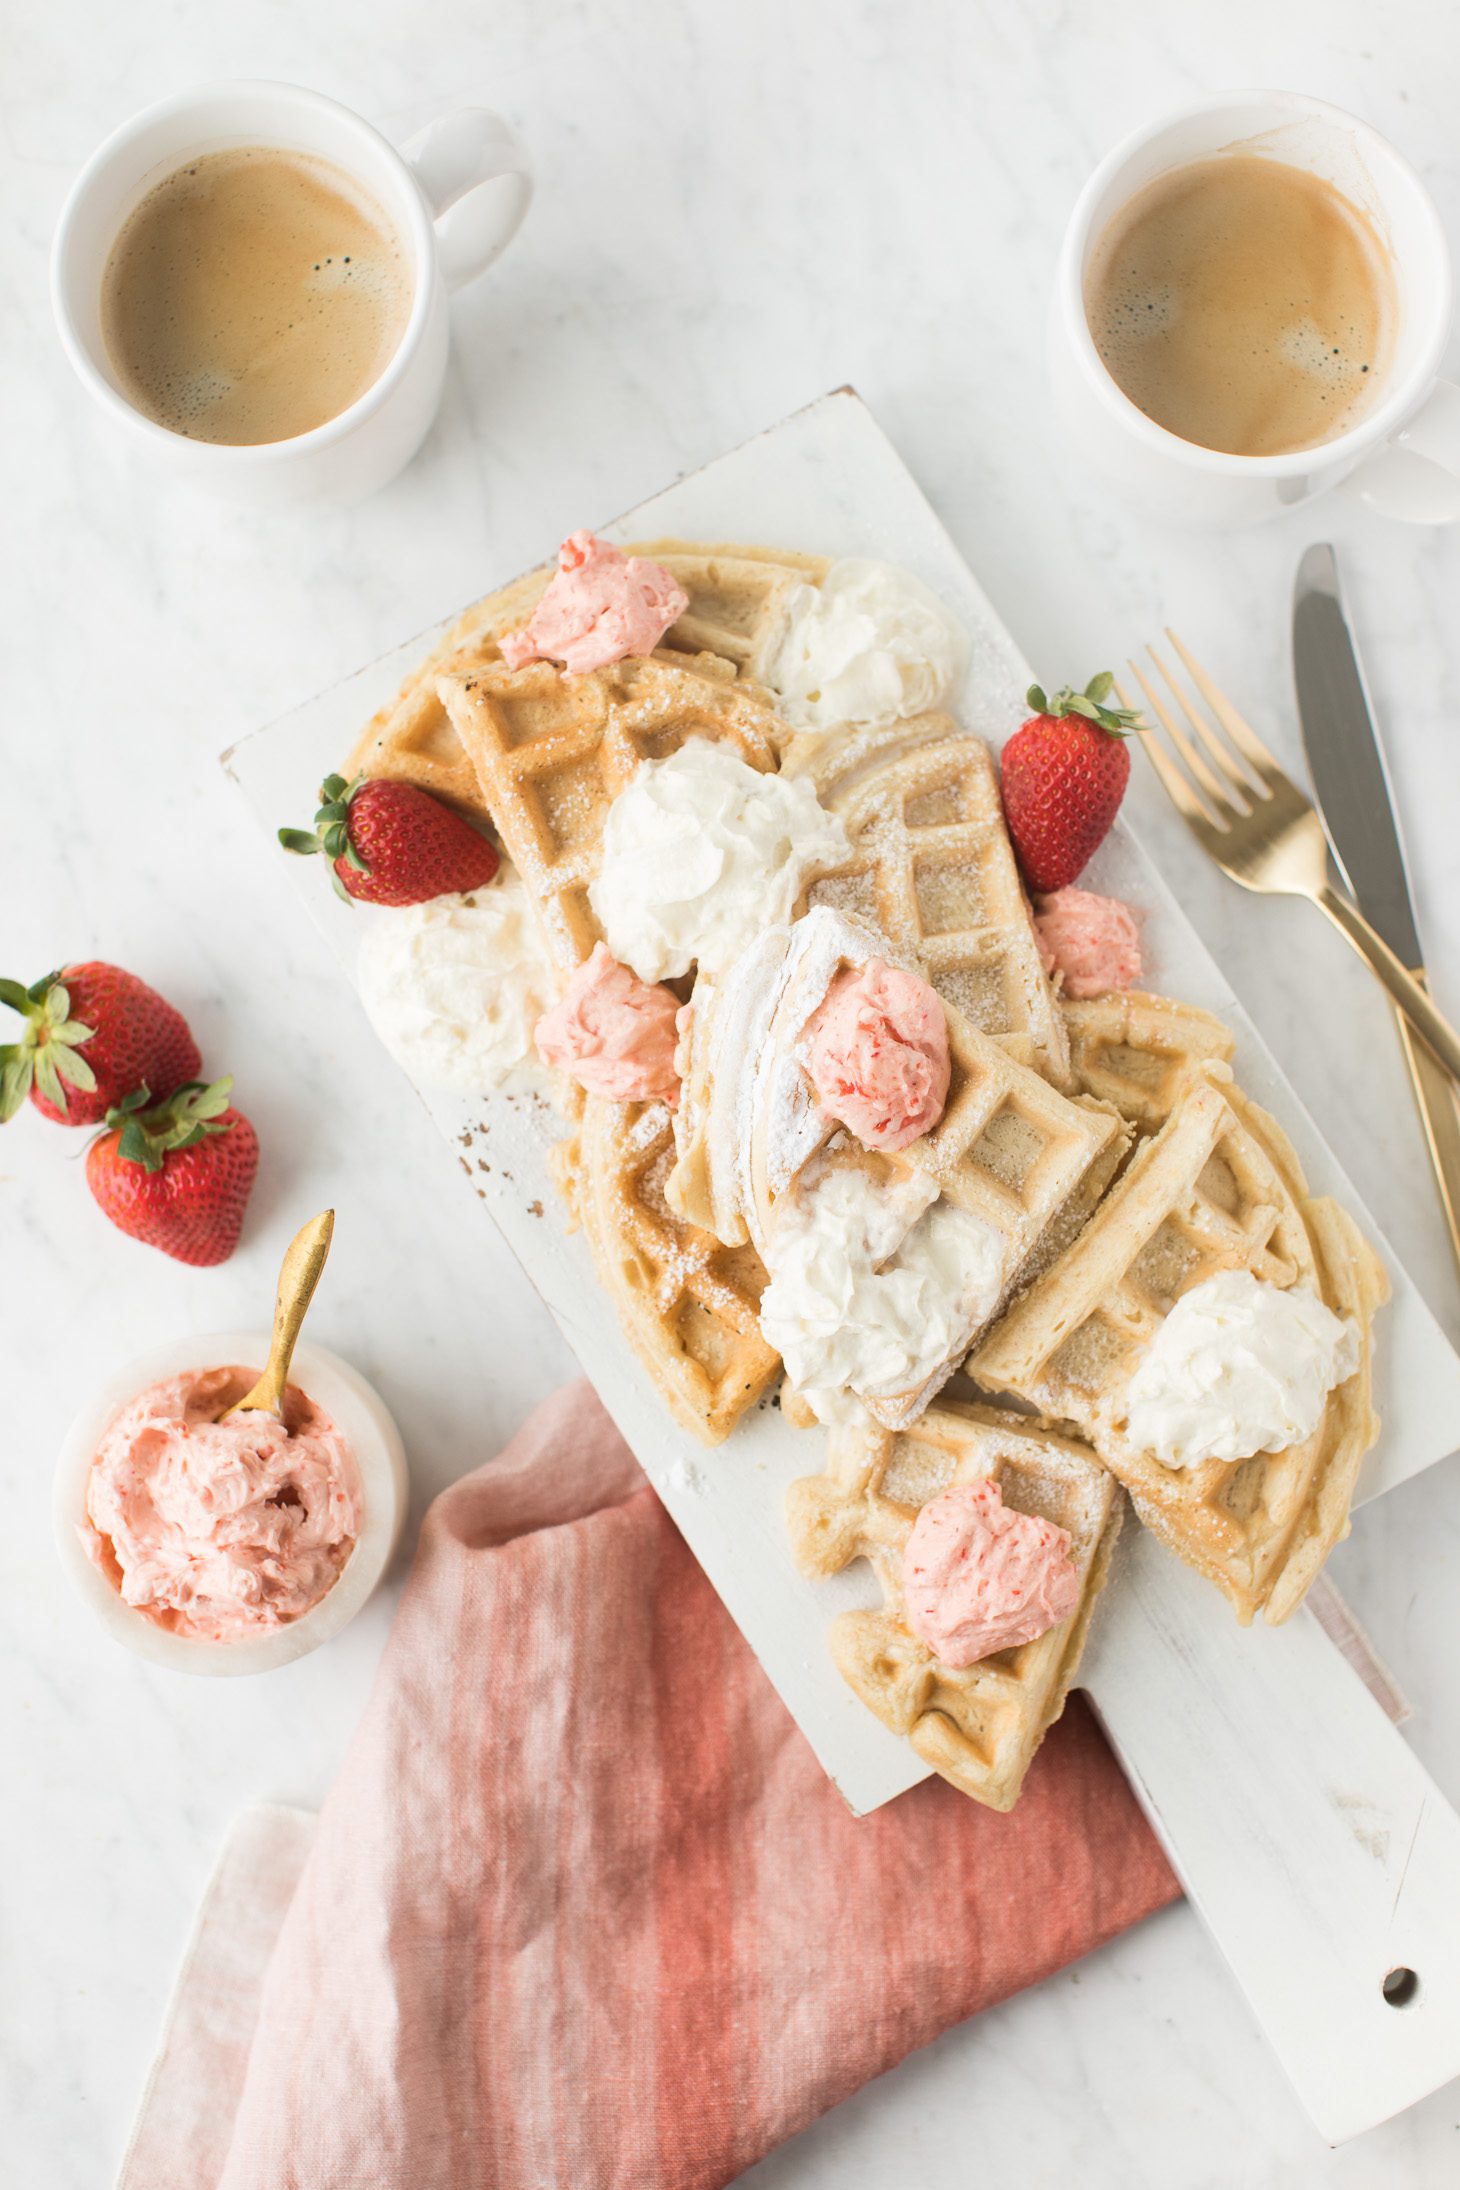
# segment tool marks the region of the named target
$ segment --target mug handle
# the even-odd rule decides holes
[[[1341,482],[1341,488],[1384,516],[1411,523],[1435,525],[1460,521],[1460,386],[1440,380],[1416,416],[1381,449]]]
[[[436,230],[442,276],[451,292],[476,279],[506,248],[526,215],[534,189],[527,149],[513,129],[492,111],[475,107],[450,110],[433,121],[400,148],[430,206]]]

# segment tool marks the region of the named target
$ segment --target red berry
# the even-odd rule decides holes
[[[0,999],[22,1014],[25,1024],[19,1040],[0,1049],[0,1122],[14,1114],[27,1094],[41,1114],[64,1125],[94,1125],[141,1087],[160,1100],[197,1075],[202,1064],[199,1051],[183,1016],[140,978],[103,961],[71,964],[25,989],[13,981],[0,981]]]
[[[106,1130],[88,1150],[86,1170],[89,1188],[104,1214],[126,1234],[194,1267],[211,1266],[227,1260],[236,1245],[259,1163],[257,1134],[246,1116],[227,1103],[232,1081],[226,1078],[209,1088],[195,1082],[177,1091],[169,1101],[145,1110],[134,1098],[110,1111]]]
[[[1103,705],[1112,681],[1103,673],[1080,695],[1065,689],[1049,704],[1038,687],[1031,687],[1029,701],[1037,710],[1006,743],[1001,760],[1001,783],[1006,820],[1026,883],[1035,892],[1052,892],[1074,882],[1105,838],[1119,809],[1130,775],[1130,759],[1124,733],[1140,724],[1134,712]]]
[[[496,848],[462,815],[415,786],[384,778],[357,779],[350,785],[337,775],[324,779],[314,833],[282,827],[277,834],[284,849],[305,854],[323,852],[333,864],[336,888],[354,900],[400,907],[483,886],[494,878],[500,862]]]

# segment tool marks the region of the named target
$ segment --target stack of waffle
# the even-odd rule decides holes
[[[1230,1030],[1195,1006],[1137,993],[1074,1003],[1059,996],[1041,966],[987,747],[944,713],[817,733],[788,731],[769,685],[792,594],[826,578],[826,560],[781,550],[659,540],[636,549],[668,567],[690,604],[653,656],[574,676],[543,662],[509,670],[498,640],[528,617],[551,576],[545,567],[469,609],[361,735],[348,771],[404,779],[489,822],[520,871],[564,980],[602,938],[590,901],[609,807],[640,766],[699,736],[725,746],[753,768],[805,777],[845,828],[848,856],[809,875],[793,926],[768,931],[724,977],[682,985],[690,1003],[680,1109],[568,1094],[569,1136],[556,1150],[556,1175],[636,1352],[677,1421],[714,1444],[774,1385],[781,1365],[759,1326],[766,1257],[779,1215],[811,1173],[842,1164],[925,1181],[998,1232],[1005,1276],[994,1317],[966,1333],[975,1403],[938,1395],[956,1359],[915,1390],[869,1400],[860,1427],[832,1432],[825,1471],[793,1486],[789,1515],[797,1560],[815,1576],[867,1559],[883,1589],[880,1610],[842,1614],[830,1634],[835,1659],[855,1691],[947,1778],[995,1809],[1011,1805],[1041,1734],[1063,1706],[1128,1495],[1141,1522],[1227,1594],[1240,1619],[1287,1617],[1342,1533],[1358,1463],[1378,1432],[1370,1401],[1371,1321],[1387,1289],[1381,1265],[1341,1208],[1310,1196],[1289,1142],[1232,1081]],[[1362,1358],[1303,1445],[1246,1460],[1171,1469],[1130,1440],[1125,1397],[1136,1362],[1179,1298],[1226,1269],[1309,1290],[1359,1330]],[[1075,1613],[1042,1637],[957,1672],[939,1663],[902,1615],[901,1554],[920,1507],[944,1488],[992,1475],[1010,1506],[1066,1528],[1082,1589]],[[801,1065],[801,1035],[837,970],[874,954],[921,973],[944,1003],[953,1071],[946,1110],[935,1129],[895,1155],[873,1155],[819,1113]]]

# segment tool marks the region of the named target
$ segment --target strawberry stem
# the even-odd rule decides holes
[[[197,1145],[209,1136],[232,1131],[232,1122],[221,1117],[228,1107],[234,1079],[229,1075],[210,1085],[199,1081],[187,1083],[164,1101],[150,1107],[150,1092],[145,1085],[108,1110],[100,1138],[110,1131],[119,1133],[117,1153],[122,1160],[138,1164],[150,1174],[161,1170],[169,1153]]]
[[[1042,686],[1033,683],[1029,688],[1025,699],[1035,713],[1057,719],[1073,714],[1088,719],[1113,736],[1124,736],[1147,728],[1138,710],[1122,706],[1110,707],[1106,703],[1114,687],[1114,675],[1106,670],[1093,676],[1082,693],[1069,687],[1061,688],[1050,701]]]
[[[276,833],[281,846],[289,852],[305,856],[322,853],[331,863],[343,859],[358,872],[367,875],[371,872],[369,865],[352,840],[349,830],[349,807],[366,778],[358,777],[349,782],[337,773],[324,778],[319,791],[320,805],[315,817],[315,830],[308,831],[281,826]],[[342,888],[337,873],[334,879],[337,892],[350,903],[349,893]]]
[[[94,1036],[94,1028],[70,1017],[70,995],[58,972],[52,972],[27,988],[10,979],[0,979],[0,1001],[18,1013],[26,1023],[19,1040],[0,1046],[0,1124],[9,1120],[20,1108],[34,1085],[64,1116],[68,1113],[67,1084],[82,1092],[93,1092],[97,1083],[91,1066],[79,1051]]]

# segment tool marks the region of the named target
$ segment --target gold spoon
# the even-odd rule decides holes
[[[245,1411],[263,1411],[280,1415],[292,1359],[300,1331],[329,1252],[334,1224],[334,1212],[332,1208],[309,1220],[287,1248],[280,1270],[270,1348],[266,1366],[253,1386],[217,1418],[221,1422]]]

